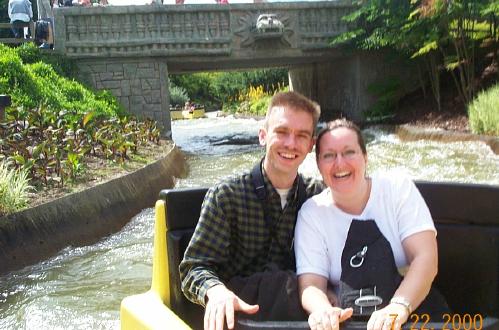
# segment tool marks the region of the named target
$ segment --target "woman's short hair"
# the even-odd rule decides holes
[[[359,127],[353,122],[345,118],[341,118],[333,121],[328,122],[326,125],[318,134],[315,147],[316,157],[317,161],[319,159],[320,149],[320,142],[322,138],[326,133],[338,128],[346,128],[352,130],[356,134],[358,143],[364,155],[367,155],[367,151],[365,141],[361,131]]]

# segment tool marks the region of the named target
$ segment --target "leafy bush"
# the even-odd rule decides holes
[[[124,111],[116,101],[110,101],[110,94],[96,94],[78,82],[62,76],[54,70],[51,65],[40,61],[31,63],[37,59],[36,51],[28,47],[11,48],[0,44],[0,94],[8,94],[12,96],[12,103],[16,106],[20,106],[24,108],[35,108],[42,105],[47,107],[55,113],[68,110],[81,114],[89,111],[93,111],[100,115],[109,116],[122,115]],[[29,64],[23,63],[23,57]]]
[[[196,103],[204,104],[207,108],[211,109],[215,107],[219,109],[223,107],[224,110],[231,109],[231,111],[236,111],[242,101],[239,95],[244,95],[249,92],[250,87],[261,86],[266,93],[272,94],[277,90],[288,85],[288,80],[287,69],[266,69],[262,70],[257,70],[241,72],[216,72],[178,75],[172,75],[170,78],[173,84],[185,88],[191,99]]]
[[[141,122],[132,117],[128,117],[116,98],[106,91],[95,93],[76,81],[62,76],[49,64],[39,60],[43,57],[36,48],[25,47],[11,48],[0,44],[0,94],[11,94],[13,106],[6,109],[6,121],[0,124],[0,159],[8,160],[13,167],[24,170],[35,186],[56,184],[62,187],[67,180],[73,180],[83,172],[86,157],[90,156],[108,159],[118,162],[123,162],[128,158],[128,154],[137,152],[137,147],[148,142],[159,142],[160,133],[154,121],[148,120]]]
[[[188,100],[189,102],[189,98],[185,89],[186,88],[176,86],[174,85],[170,85],[169,92],[170,90],[170,102],[171,106],[183,106]]]
[[[469,122],[472,131],[477,134],[486,134],[499,136],[499,84],[497,84],[490,88],[480,93],[471,103],[468,108]]]
[[[268,106],[272,97],[271,95],[265,95],[265,96],[259,99],[254,101],[250,106],[250,112],[259,116],[265,116]]]
[[[76,65],[74,61],[60,54],[52,52],[49,53],[41,51],[34,43],[25,43],[14,49],[24,64],[32,64],[40,61],[49,64],[57,74],[67,77],[75,76],[76,70]]]
[[[401,84],[397,78],[393,77],[389,77],[380,81],[373,83],[368,86],[368,92],[376,97],[375,103],[366,111],[365,115],[367,119],[376,120],[376,121],[391,117],[395,114],[397,104],[402,95]]]
[[[28,193],[33,189],[29,184],[28,174],[26,170],[10,168],[5,161],[0,161],[0,216],[14,212],[23,208],[28,204]]]
[[[84,157],[90,156],[112,160],[118,162],[124,162],[128,157],[129,152],[136,153],[138,146],[151,142],[159,143],[160,133],[156,126],[156,122],[148,120],[140,122],[134,118],[122,117],[103,118],[94,112],[88,112],[83,116],[73,113],[62,111],[56,115],[46,107],[42,107],[23,111],[8,111],[6,123],[0,123],[0,154],[2,158],[12,162],[15,167],[25,169],[35,185],[64,185],[65,181],[74,179],[81,174],[84,167]]]
[[[213,82],[218,73],[211,73],[200,73],[176,75],[172,75],[170,78],[172,85],[184,88],[190,99],[195,103],[202,104],[209,109],[220,109],[220,102],[213,87]]]

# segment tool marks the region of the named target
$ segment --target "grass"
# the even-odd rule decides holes
[[[9,167],[8,163],[2,161],[0,164],[0,216],[15,212],[27,206],[29,199],[29,192],[33,190],[33,187],[29,185],[29,180],[27,171],[23,170],[16,170]]]
[[[471,103],[468,108],[469,122],[470,127],[473,133],[499,136],[499,84],[497,84],[492,87],[480,93]]]

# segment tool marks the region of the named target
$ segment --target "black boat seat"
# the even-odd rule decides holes
[[[474,315],[479,314],[485,319],[483,330],[499,330],[499,255],[499,187],[495,186],[443,183],[416,182],[418,187],[430,209],[438,231],[437,239],[439,250],[439,272],[434,284],[445,296],[453,312],[462,317],[466,314]],[[195,329],[202,329],[203,308],[188,301],[181,291],[178,267],[197,223],[202,202],[207,189],[203,188],[190,189],[165,190],[160,193],[160,198],[166,201],[167,233],[171,309]],[[307,324],[303,322],[260,322],[240,321],[237,329],[308,329]],[[341,327],[351,330],[366,326],[351,322]],[[442,324],[445,320],[430,320]],[[412,326],[408,322],[404,328]]]

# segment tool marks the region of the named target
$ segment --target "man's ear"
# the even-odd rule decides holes
[[[266,137],[267,133],[264,127],[259,129],[259,135],[258,133],[259,138],[259,142],[261,146],[265,146],[266,144]]]
[[[313,149],[316,142],[316,137],[312,137],[311,139],[310,146],[308,152],[310,153]]]

